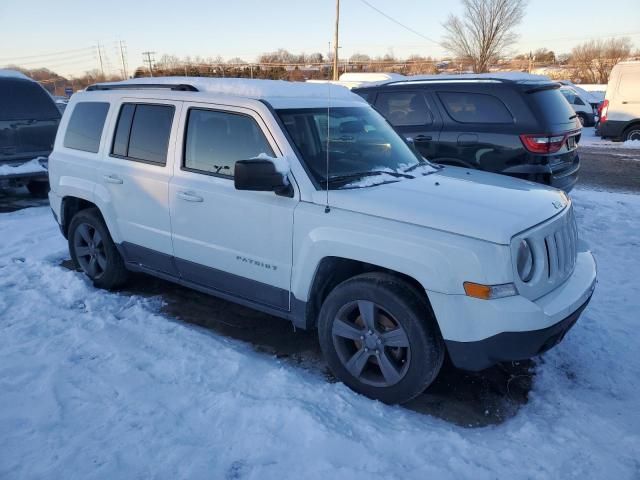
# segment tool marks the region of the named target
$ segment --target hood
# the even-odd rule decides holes
[[[500,244],[508,244],[514,235],[545,221],[562,211],[570,202],[564,192],[539,184],[500,175],[462,168],[447,166],[436,173],[376,186],[343,190],[332,190],[329,195],[330,207],[343,209],[467,236]],[[324,205],[324,192],[317,192],[316,202]]]

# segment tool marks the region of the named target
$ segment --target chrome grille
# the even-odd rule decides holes
[[[577,229],[572,207],[557,229],[544,237],[547,264],[546,266],[547,276],[550,282],[562,281],[567,278],[572,272],[575,265],[577,250]]]
[[[575,217],[572,204],[570,203],[563,211],[548,221],[514,237],[511,243],[515,284],[520,294],[532,300],[536,299],[548,293],[564,282],[574,271],[578,248],[578,236]],[[522,240],[527,240],[531,246],[533,252],[534,270],[533,278],[526,283],[521,280],[517,271],[515,260],[517,256],[517,247]]]

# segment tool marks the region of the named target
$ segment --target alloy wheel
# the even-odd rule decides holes
[[[332,330],[332,337],[334,346],[341,362],[351,375],[363,383],[379,387],[388,387],[398,383],[406,375],[411,358],[411,350],[409,340],[405,331],[400,323],[385,309],[372,301],[358,300],[344,305],[337,313],[333,321]]]
[[[93,279],[100,277],[105,271],[107,267],[107,261],[104,242],[100,233],[95,227],[87,223],[82,223],[76,228],[73,239],[75,255],[78,262],[83,271]]]

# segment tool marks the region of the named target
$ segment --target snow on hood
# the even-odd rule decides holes
[[[558,190],[538,184],[501,175],[448,166],[436,173],[367,188],[340,190],[332,190],[329,195],[329,206],[476,238],[500,244],[508,244],[513,236],[552,217],[562,210],[555,205],[567,205],[568,200],[565,194]],[[317,203],[324,204],[324,191],[317,191]]]

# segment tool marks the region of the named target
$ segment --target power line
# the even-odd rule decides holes
[[[434,40],[411,28],[385,13],[370,3],[366,0],[359,0],[364,4],[377,12],[389,20],[407,30],[413,33],[430,42],[440,45],[440,42]]]
[[[569,37],[563,37],[547,38],[528,41],[518,43],[525,44],[540,44],[551,41],[562,41],[585,40],[590,40],[606,38],[622,37],[631,36],[635,36],[640,35],[640,32],[632,32],[628,33],[612,34],[593,36]]]
[[[77,55],[73,55],[62,57],[49,59],[37,60],[32,60],[24,62],[22,61],[18,61],[4,62],[0,61],[0,64],[6,64],[29,65],[38,65],[43,64],[58,63],[71,60],[95,58],[95,52],[89,52],[89,53]]]
[[[0,58],[0,62],[15,61],[19,61],[25,59],[29,59],[47,57],[58,56],[63,55],[67,56],[74,53],[81,52],[92,51],[95,47],[85,47],[81,48],[63,51],[53,52],[41,54],[25,56],[17,57],[8,57]]]

